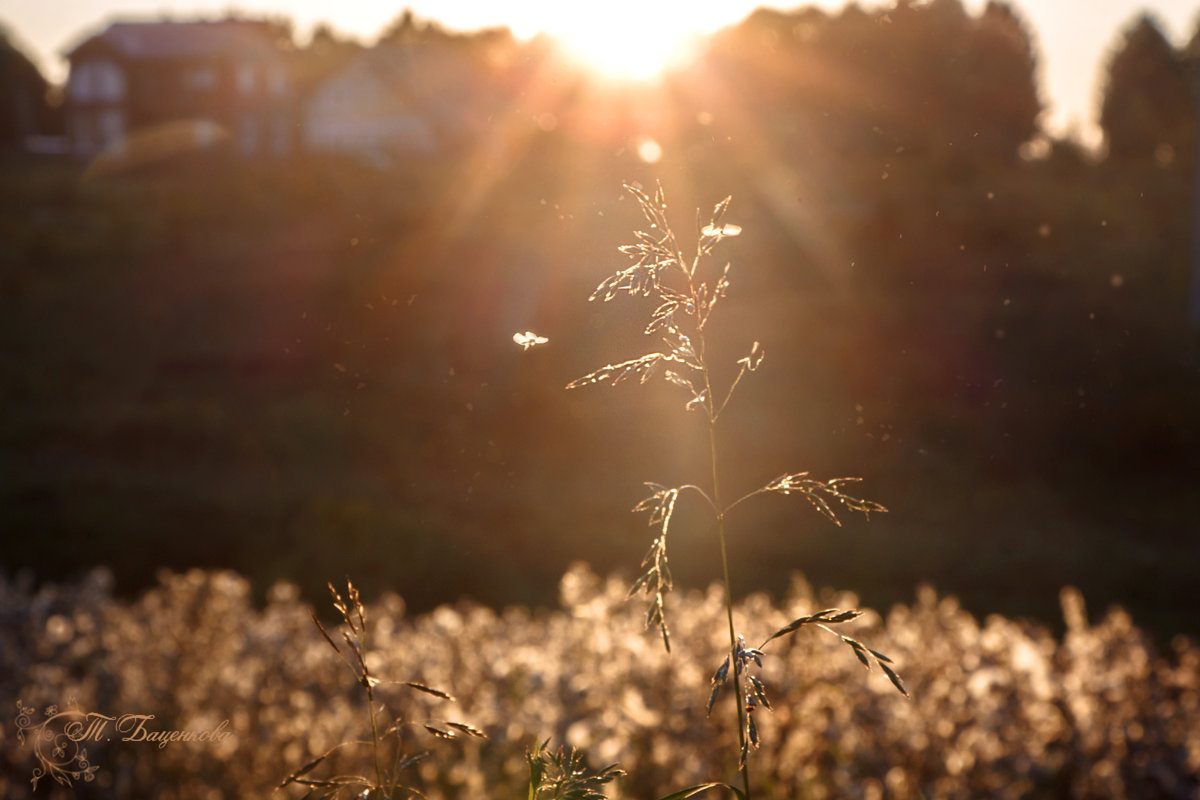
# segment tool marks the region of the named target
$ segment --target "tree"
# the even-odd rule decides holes
[[[32,61],[21,52],[11,40],[9,32],[0,27],[0,148],[21,148],[27,136],[48,132],[50,126],[51,110],[47,100],[48,84]]]
[[[970,122],[976,126],[971,135],[975,142],[975,151],[986,157],[1010,160],[1016,157],[1019,147],[1037,133],[1041,107],[1036,78],[1036,61],[1028,35],[1021,21],[1008,5],[992,0],[985,8],[973,27],[970,45],[964,58],[963,79],[969,88],[972,112]]]
[[[911,104],[907,117],[899,107],[892,112],[906,124],[906,138],[911,144],[925,147],[930,154],[949,153],[956,162],[1012,161],[1017,158],[1019,146],[1036,134],[1040,107],[1032,46],[1022,23],[1008,5],[990,1],[978,18],[967,15],[959,0],[937,0],[927,5],[889,14],[894,24],[881,28],[889,38],[888,52],[893,54],[893,85],[885,96]]]
[[[1100,119],[1110,159],[1121,161],[1156,161],[1165,165],[1176,157],[1190,154],[1195,115],[1195,105],[1180,54],[1166,39],[1157,23],[1149,15],[1143,15],[1126,31],[1122,45],[1111,59]]]

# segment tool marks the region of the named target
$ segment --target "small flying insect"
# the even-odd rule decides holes
[[[518,332],[513,335],[513,341],[526,350],[536,345],[544,344],[548,342],[548,338],[538,335],[531,331],[526,331],[523,333]]]
[[[704,227],[701,232],[703,236],[715,238],[719,240],[728,237],[734,237],[740,234],[742,230],[741,226],[734,224],[715,225],[709,224]]]

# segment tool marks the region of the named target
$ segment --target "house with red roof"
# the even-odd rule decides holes
[[[75,46],[66,54],[70,67],[64,102],[69,151],[78,157],[91,158],[105,152],[118,155],[139,143],[169,138],[173,146],[208,147],[222,142],[245,155],[287,155],[296,146],[296,94],[291,75],[292,40],[286,24],[246,19],[227,19],[212,21],[117,21]]]

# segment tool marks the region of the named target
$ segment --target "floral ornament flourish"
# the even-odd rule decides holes
[[[74,708],[61,711],[54,705],[47,707],[44,713],[45,719],[38,723],[34,721],[36,710],[18,699],[16,721],[18,741],[24,746],[28,732],[34,746],[34,754],[40,764],[33,770],[31,782],[35,791],[40,780],[48,775],[58,783],[67,786],[72,786],[74,780],[92,781],[98,768],[89,761],[87,752],[80,742],[88,728],[89,714]]]

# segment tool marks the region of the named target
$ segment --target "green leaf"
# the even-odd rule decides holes
[[[706,783],[684,789],[658,799],[661,800],[682,800],[693,797],[710,789],[719,788],[727,789],[741,800],[746,800],[746,796],[744,792],[728,784],[722,783]]]
[[[280,789],[284,787],[310,772],[322,762],[338,748],[334,748],[309,762],[288,776],[281,782],[277,785],[276,790]]]

